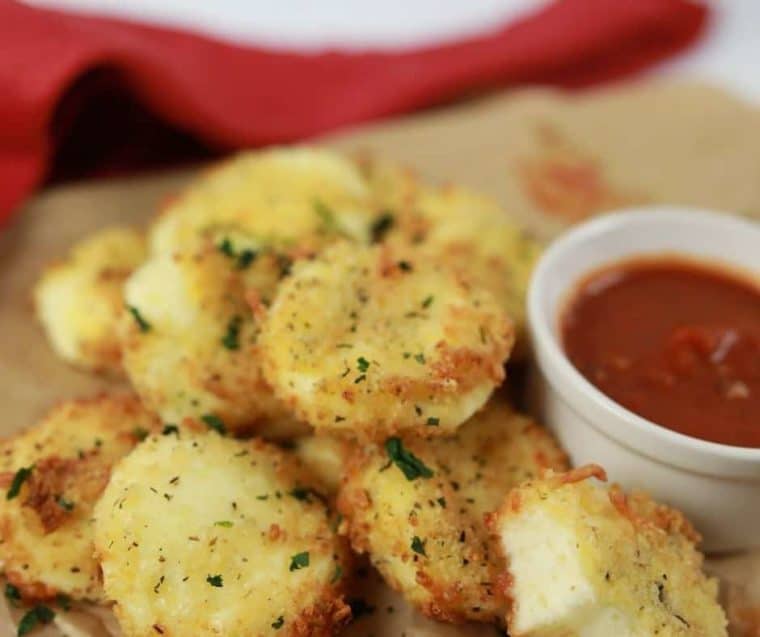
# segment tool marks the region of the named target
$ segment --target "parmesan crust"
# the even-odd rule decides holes
[[[700,538],[680,512],[658,504],[643,493],[624,494],[617,486],[607,490],[590,482],[589,477],[605,478],[604,471],[595,465],[528,482],[511,492],[490,524],[508,564],[503,581],[512,606],[506,618],[510,634],[516,637],[539,635],[567,635],[571,637],[600,637],[613,634],[620,637],[719,637],[727,635],[725,616],[717,601],[717,581],[706,577],[702,571],[703,558],[694,545]]]
[[[100,600],[102,595],[99,566],[93,557],[92,509],[108,482],[112,467],[158,424],[155,418],[144,409],[134,396],[103,396],[97,398],[64,402],[54,409],[36,425],[3,442],[0,448],[0,474],[4,492],[0,504],[0,556],[6,578],[29,600],[49,599],[61,594],[77,599]]]
[[[384,246],[361,248],[346,243],[334,245],[315,260],[298,263],[279,288],[263,324],[260,339],[264,376],[278,395],[302,419],[318,430],[363,438],[382,439],[395,432],[413,430],[425,436],[449,435],[483,405],[504,377],[503,365],[514,343],[511,323],[488,292],[468,285],[439,262],[416,258],[414,251],[399,251]]]
[[[364,453],[354,458],[339,493],[338,507],[347,520],[346,530],[356,551],[367,554],[388,583],[428,616],[441,620],[458,622],[468,620],[492,622],[504,616],[505,601],[499,592],[498,577],[504,566],[485,526],[485,516],[497,508],[510,488],[548,468],[566,469],[566,458],[549,434],[529,419],[515,412],[498,397],[450,438],[437,438],[427,442],[414,438],[405,438],[398,443],[386,442],[383,447],[366,446]]]
[[[107,597],[116,603],[115,610],[125,637],[236,635],[242,637],[281,635],[301,637],[331,635],[350,618],[350,609],[342,602],[341,585],[347,568],[346,553],[332,526],[323,502],[307,488],[301,467],[292,456],[260,440],[237,442],[212,433],[197,435],[183,430],[178,436],[152,436],[118,466],[95,512],[96,550],[102,566]]]
[[[272,437],[286,436],[305,431],[274,396],[261,374],[259,349],[260,311],[272,296],[282,274],[277,255],[270,253],[258,255],[242,268],[238,259],[224,252],[212,244],[197,252],[154,257],[132,275],[125,286],[126,305],[121,322],[125,368],[132,383],[146,405],[157,412],[165,422],[180,425],[187,421],[218,425],[236,433],[253,430]]]

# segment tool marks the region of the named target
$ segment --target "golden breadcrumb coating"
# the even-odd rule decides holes
[[[303,637],[331,635],[348,620],[351,610],[342,602],[341,585],[346,568],[343,544],[333,530],[324,503],[305,485],[300,464],[285,452],[260,440],[237,442],[212,432],[198,435],[182,430],[178,435],[150,437],[115,469],[111,481],[95,511],[96,548],[102,565],[107,596],[116,603],[115,610],[125,637],[177,637],[286,635]]]
[[[495,398],[450,438],[437,438],[427,442],[415,437],[389,439],[383,447],[366,447],[363,454],[353,458],[338,497],[338,508],[347,519],[347,528],[354,550],[368,555],[388,583],[428,616],[445,621],[494,621],[504,616],[505,600],[498,594],[497,577],[504,567],[489,537],[484,516],[497,508],[510,488],[548,468],[566,469],[566,457],[548,433],[525,416],[517,414],[501,399]]]
[[[726,635],[726,618],[717,601],[717,581],[706,577],[702,571],[703,556],[694,548],[699,537],[680,512],[658,504],[642,493],[626,495],[618,488],[605,489],[586,479],[592,476],[605,480],[604,470],[592,464],[565,474],[550,475],[515,488],[489,523],[510,566],[502,579],[512,606],[506,618],[511,636],[566,635],[570,637],[651,637],[718,637]]]
[[[102,596],[99,567],[93,556],[92,509],[108,481],[113,465],[130,451],[158,422],[141,405],[134,396],[103,396],[92,399],[65,402],[54,409],[36,425],[3,442],[0,448],[0,474],[4,491],[0,504],[0,558],[6,578],[29,600],[53,598],[60,593],[75,599],[99,600]]]
[[[270,247],[280,250],[298,245],[302,251],[314,250],[328,241],[341,236],[364,242],[375,214],[369,189],[359,170],[352,162],[333,152],[306,147],[292,147],[242,153],[216,166],[194,182],[191,186],[166,208],[153,224],[148,237],[152,254],[167,254],[194,249],[199,241],[208,240],[215,242],[231,233],[241,232],[248,237],[254,249]]]
[[[294,423],[284,406],[275,398],[261,374],[258,340],[261,312],[272,296],[282,274],[278,256],[268,252],[253,256],[242,264],[236,246],[224,248],[209,246],[193,254],[160,255],[152,258],[129,278],[125,287],[126,306],[122,318],[122,333],[125,370],[141,399],[167,423],[181,424],[188,419],[208,424],[221,422],[226,429],[237,431],[255,428],[265,434],[274,436],[303,431],[303,427]]]
[[[524,338],[525,320],[525,300],[531,273],[541,253],[541,245],[525,233],[494,200],[460,186],[448,185],[440,187],[424,183],[412,171],[397,165],[379,161],[365,160],[360,164],[373,194],[386,214],[383,237],[390,243],[412,243],[419,250],[445,261],[476,282],[490,290],[515,322],[519,338]]]
[[[525,234],[496,202],[459,187],[449,186],[435,190],[426,189],[421,192],[416,206],[419,213],[430,221],[430,229],[425,236],[424,245],[435,255],[446,260],[491,292],[513,319],[520,334],[525,328],[525,303],[530,276],[541,252],[539,244]]]
[[[279,397],[302,419],[321,431],[382,439],[397,431],[412,430],[430,436],[450,434],[485,403],[492,391],[504,378],[503,364],[511,351],[513,336],[511,324],[488,292],[469,286],[435,261],[414,258],[414,252],[401,252],[382,247],[361,248],[344,243],[333,246],[315,260],[300,262],[282,283],[264,321],[259,339],[265,376]]]
[[[139,232],[130,228],[112,227],[95,233],[75,246],[64,260],[47,268],[35,286],[34,295],[36,313],[56,354],[69,363],[85,369],[96,371],[121,372],[120,360],[121,354],[116,329],[123,304],[122,290],[124,282],[134,269],[142,263],[146,255],[145,240]]]

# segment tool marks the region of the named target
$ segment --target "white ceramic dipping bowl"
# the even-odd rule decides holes
[[[528,296],[528,317],[538,369],[533,382],[533,404],[569,454],[574,465],[596,462],[606,468],[610,479],[628,488],[643,488],[658,500],[683,510],[704,537],[703,548],[708,551],[725,551],[760,547],[760,449],[737,447],[703,441],[663,428],[627,410],[599,391],[577,371],[565,354],[560,342],[559,321],[564,305],[583,277],[603,266],[639,256],[678,255],[705,260],[760,277],[760,225],[729,215],[676,207],[650,207],[609,214],[586,223],[561,236],[547,250],[533,275]]]

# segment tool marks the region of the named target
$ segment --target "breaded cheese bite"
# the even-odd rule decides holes
[[[42,600],[64,595],[74,599],[101,600],[102,592],[99,567],[93,556],[92,510],[108,481],[112,467],[158,424],[155,418],[143,408],[135,396],[103,396],[92,399],[65,402],[55,408],[36,425],[3,442],[0,448],[0,475],[4,491],[0,504],[0,559],[5,576],[26,600]]]
[[[34,297],[36,313],[56,354],[68,363],[87,370],[121,373],[121,352],[116,328],[123,304],[123,284],[132,271],[146,259],[145,239],[137,230],[121,227],[112,227],[98,232],[74,246],[66,259],[46,269],[34,288]]]
[[[280,250],[298,245],[304,250],[312,250],[339,236],[366,242],[375,213],[369,188],[355,164],[337,153],[308,147],[292,147],[242,153],[218,165],[197,180],[162,212],[151,227],[149,238],[151,254],[170,254],[194,249],[199,242],[209,241],[216,242],[233,232],[241,232],[248,236],[255,250],[268,247]]]
[[[720,637],[726,635],[726,618],[717,601],[717,580],[707,578],[702,571],[703,556],[694,548],[699,537],[680,512],[657,504],[644,494],[625,495],[618,487],[607,490],[589,481],[590,476],[605,480],[604,470],[593,465],[527,483],[512,491],[490,524],[507,560],[506,593],[512,604],[506,621],[512,637],[653,637]]]
[[[240,262],[242,251],[229,240],[217,246],[209,246],[196,252],[153,257],[130,277],[125,286],[125,307],[121,325],[124,366],[130,380],[146,405],[157,412],[166,423],[179,424],[189,420],[236,432],[252,428],[274,436],[302,431],[303,427],[295,424],[286,409],[274,396],[261,374],[258,341],[261,313],[276,289],[282,274],[282,265],[274,253],[254,254]]]
[[[241,442],[224,438],[213,432],[196,435],[183,430],[176,436],[152,436],[118,466],[95,512],[96,547],[102,566],[107,597],[116,603],[115,610],[125,637],[177,637],[286,635],[298,637],[331,635],[349,619],[351,609],[342,601],[341,586],[346,567],[344,547],[332,528],[324,503],[304,486],[302,470],[293,456],[260,440]]]
[[[403,593],[407,600],[429,617],[454,622],[470,620],[485,622],[499,621],[505,614],[505,599],[500,596],[497,582],[504,565],[485,525],[485,516],[498,508],[509,489],[548,468],[562,470],[566,468],[565,456],[549,433],[525,417],[516,413],[502,399],[492,399],[485,409],[462,426],[453,437],[425,441],[415,437],[390,439],[381,447],[368,446],[350,461],[348,472],[339,492],[338,509],[346,518],[345,528],[356,552],[366,553],[391,587]]]
[[[445,261],[464,275],[490,291],[513,320],[519,337],[525,329],[525,299],[532,270],[540,255],[540,245],[528,236],[519,227],[495,201],[458,186],[435,187],[420,185],[415,191],[399,176],[395,191],[405,193],[395,227],[388,235],[390,241],[404,240],[417,246],[418,250]]]
[[[265,378],[297,415],[318,431],[340,433],[357,437],[383,439],[395,432],[413,430],[426,436],[449,435],[483,405],[504,377],[503,365],[513,344],[512,324],[489,293],[466,283],[437,262],[383,246],[363,247],[342,243],[331,247],[315,260],[299,262],[280,287],[266,315],[259,340]]]

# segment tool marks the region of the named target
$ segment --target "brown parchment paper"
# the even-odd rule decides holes
[[[318,142],[347,152],[364,152],[413,165],[424,178],[462,183],[496,197],[515,218],[538,237],[548,240],[569,225],[601,211],[647,203],[689,204],[760,218],[760,110],[706,85],[647,85],[620,86],[602,91],[570,95],[539,89],[513,92],[428,113],[344,132]],[[29,292],[43,264],[62,256],[71,244],[96,228],[116,223],[143,224],[163,201],[194,176],[194,169],[153,175],[71,185],[51,189],[32,200],[0,235],[0,435],[7,435],[34,422],[54,401],[121,386],[117,381],[89,376],[71,369],[52,356],[33,317]],[[374,609],[347,631],[350,636],[405,635],[409,637],[449,637],[496,634],[488,627],[444,627],[420,617],[371,576],[355,588]],[[722,594],[732,622],[732,636],[760,637],[760,554],[710,558],[709,569],[721,576]]]

